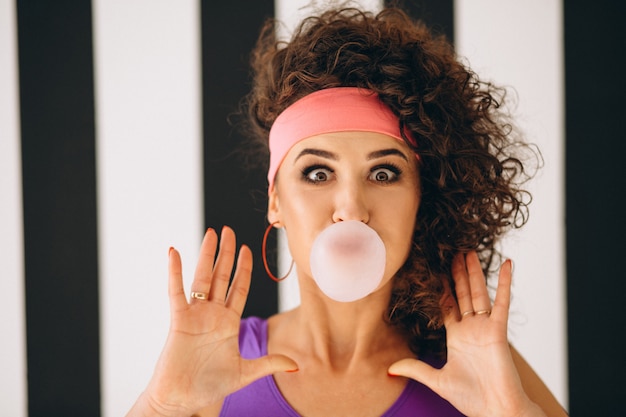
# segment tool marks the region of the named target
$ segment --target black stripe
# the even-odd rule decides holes
[[[573,416],[606,416],[619,414],[623,406],[623,376],[626,372],[626,364],[624,360],[623,333],[626,328],[624,309],[625,277],[623,263],[626,231],[623,198],[618,197],[626,188],[626,176],[623,169],[626,144],[624,129],[626,86],[624,81],[623,54],[626,47],[626,27],[623,22],[622,2],[606,1],[593,2],[572,0],[564,2],[566,114],[566,229],[569,372],[570,411]]]
[[[29,416],[100,416],[98,285],[94,114],[91,14],[91,1],[17,1],[23,180],[25,279],[27,334],[28,398]]]
[[[454,13],[453,0],[439,0],[435,1],[429,0],[410,0],[406,1],[398,0],[385,0],[384,4],[387,7],[394,5],[406,11],[408,15],[414,18],[423,21],[434,33],[444,35],[452,43],[454,43]]]
[[[249,2],[225,1],[216,2],[204,0],[201,4],[203,97],[204,145],[204,186],[205,222],[207,226],[219,229],[224,225],[232,226],[237,234],[239,242],[249,245],[254,255],[254,268],[251,289],[244,315],[255,315],[266,317],[277,311],[277,286],[265,274],[261,257],[261,242],[266,223],[267,185],[264,170],[244,168],[232,153],[242,147],[243,134],[228,124],[229,117],[237,110],[239,101],[250,90],[249,71],[249,53],[255,42],[263,20],[274,15],[274,0],[257,0]],[[268,259],[275,269],[275,254]]]

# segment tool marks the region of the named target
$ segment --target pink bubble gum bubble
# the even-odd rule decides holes
[[[329,298],[342,302],[352,302],[365,297],[373,292],[379,286],[384,274],[386,258],[385,246],[381,239],[375,231],[360,221],[344,221],[333,224],[321,232],[313,243],[310,256],[310,263],[312,275],[318,286]]]

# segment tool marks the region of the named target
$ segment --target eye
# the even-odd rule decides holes
[[[382,167],[376,167],[370,172],[369,179],[376,182],[387,183],[396,181],[401,173],[400,169],[394,166],[386,166]]]
[[[329,180],[333,173],[333,171],[327,167],[321,166],[312,166],[306,168],[302,171],[304,180],[308,182],[316,184],[324,182]]]

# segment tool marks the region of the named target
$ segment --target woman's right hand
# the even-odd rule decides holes
[[[250,249],[244,245],[240,249],[232,284],[228,287],[235,259],[236,249],[236,239],[233,230],[224,226],[221,235],[217,260],[215,259],[218,240],[216,232],[210,228],[205,234],[191,290],[208,295],[205,300],[192,298],[188,301],[184,291],[180,255],[173,247],[169,253],[169,295],[171,315],[171,322],[167,340],[149,385],[127,416],[188,416],[207,406],[221,402],[225,397],[257,379],[276,372],[297,370],[297,364],[291,359],[282,355],[271,355],[252,360],[243,359],[240,354],[238,340],[240,321],[249,290],[252,268],[252,255]]]

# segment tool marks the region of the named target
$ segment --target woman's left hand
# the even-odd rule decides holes
[[[449,290],[442,301],[447,338],[447,363],[439,370],[417,359],[405,359],[392,364],[389,369],[389,374],[412,378],[426,385],[467,416],[545,416],[538,406],[530,400],[524,391],[512,358],[507,336],[507,325],[509,312],[512,269],[510,260],[505,262],[500,270],[495,300],[492,306],[487,289],[484,275],[476,252],[472,251],[467,254],[458,254],[453,261],[452,271],[458,303]]]

